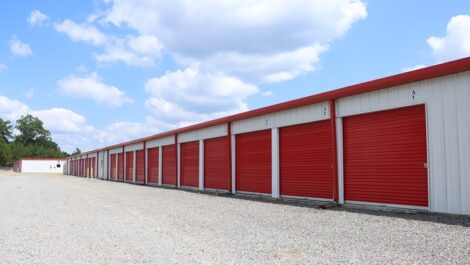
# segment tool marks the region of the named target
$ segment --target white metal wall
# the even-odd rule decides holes
[[[315,104],[282,111],[265,115],[255,117],[233,122],[231,126],[231,130],[232,134],[238,134],[248,132],[275,128],[304,123],[328,119],[330,118],[329,103],[327,102],[323,102]]]
[[[200,129],[192,131],[179,134],[178,135],[178,143],[181,143],[193,141],[206,139],[219,137],[226,136],[228,132],[228,128],[227,124],[221,124],[219,125]]]
[[[21,168],[21,172],[28,173],[62,173],[66,161],[64,160],[22,160]],[[58,164],[60,164],[60,167],[57,167]]]
[[[337,100],[337,116],[339,117],[425,103],[426,104],[428,148],[429,202],[431,211],[461,214],[470,214],[470,71],[422,81],[400,86],[352,96]]]
[[[153,148],[158,146],[162,146],[174,144],[175,142],[175,137],[176,136],[173,135],[169,136],[153,140],[146,142],[146,148]]]

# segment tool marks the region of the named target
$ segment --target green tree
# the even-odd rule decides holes
[[[75,151],[73,151],[71,155],[74,156],[72,155],[76,155],[81,154],[81,150],[78,148],[76,148]]]
[[[12,126],[10,121],[5,121],[2,119],[0,119],[0,141],[6,142],[7,144],[12,137],[12,130],[13,126]]]
[[[15,141],[19,142],[25,145],[37,144],[46,146],[54,148],[55,146],[57,149],[57,144],[53,143],[51,139],[51,133],[43,127],[43,122],[38,118],[29,114],[25,116],[21,116],[21,118],[16,121],[16,127],[20,133],[16,136]]]

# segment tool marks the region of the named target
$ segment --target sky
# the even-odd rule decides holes
[[[71,153],[77,146],[82,150],[89,150],[228,115],[326,91],[463,57],[470,56],[470,1],[458,0],[443,1],[315,0],[212,0],[202,1],[180,0],[72,0],[68,1],[46,0],[38,1],[0,1],[0,118],[14,122],[21,116],[29,113],[39,117],[63,150]]]

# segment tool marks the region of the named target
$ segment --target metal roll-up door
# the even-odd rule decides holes
[[[158,184],[158,180],[159,176],[158,177],[159,171],[159,148],[157,147],[155,148],[149,148],[148,151],[148,178],[147,180],[148,184],[152,184],[154,185]]]
[[[177,174],[176,163],[177,165],[176,156],[176,145],[172,144],[174,145],[163,146],[162,149],[162,183],[168,185],[177,185]]]
[[[126,168],[125,181],[130,182],[134,181],[133,180],[134,168],[134,164],[133,159],[134,155],[133,151],[129,152],[126,152]]]
[[[343,122],[344,146],[344,193],[346,201],[393,204],[412,206],[428,206],[427,155],[425,105],[416,106],[364,114],[344,118]]]
[[[124,153],[118,153],[118,171],[117,180],[120,181],[124,181]]]
[[[137,150],[136,153],[136,182],[139,183],[144,183],[145,181],[145,155],[144,150]]]
[[[204,140],[204,187],[210,189],[225,190],[229,190],[230,186],[231,178],[230,170],[229,143],[228,144],[229,136],[224,136],[226,137],[221,137],[209,139]]]
[[[236,135],[236,190],[241,192],[264,193],[271,194],[272,187],[271,164],[271,130],[265,130],[259,131]]]
[[[280,164],[280,193],[284,196],[309,197],[329,199],[333,199],[333,182],[334,174],[332,166],[333,162],[332,155],[332,137],[330,120],[316,122],[284,127],[279,129]]]
[[[110,157],[111,164],[110,171],[111,171],[110,174],[110,179],[115,180],[117,180],[116,171],[116,154],[111,154]]]
[[[180,148],[181,152],[181,186],[194,187],[198,187],[199,183],[199,141],[190,142],[182,143]]]

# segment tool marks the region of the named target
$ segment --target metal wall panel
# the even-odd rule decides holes
[[[180,154],[181,156],[181,186],[194,187],[199,187],[199,141],[188,142],[182,143],[180,148],[181,152]]]
[[[238,134],[248,132],[268,129],[272,128],[281,127],[298,124],[328,119],[330,118],[329,104],[327,101],[315,104],[306,106],[287,110],[242,120],[233,122],[231,126],[232,134]]]
[[[159,172],[159,149],[160,148],[157,147],[153,148],[149,148],[148,151],[148,183],[154,185],[158,184]]]
[[[109,154],[114,154],[121,153],[123,152],[122,147],[116,147],[118,148],[111,149],[109,150]]]
[[[122,153],[118,153],[118,171],[117,180],[120,181],[124,181],[124,154]]]
[[[139,143],[137,143],[125,146],[124,149],[125,153],[126,152],[132,151],[139,150],[143,149],[143,142]]]
[[[154,147],[170,145],[175,144],[175,136],[171,135],[172,136],[169,136],[153,140],[146,142],[146,148],[154,148]]]
[[[280,192],[282,196],[289,196],[308,197],[328,199],[333,199],[333,180],[334,176],[332,166],[332,136],[330,120],[297,125],[279,128],[280,164]]]
[[[271,172],[271,130],[262,130],[264,131],[259,131],[241,134],[236,135],[236,191],[271,194],[272,187]]]
[[[230,137],[225,135],[224,137],[213,138],[204,140],[204,187],[210,189],[229,190],[231,178],[230,169],[229,146],[227,137]]]
[[[178,142],[181,143],[193,141],[206,139],[219,137],[228,135],[227,134],[227,124],[221,124],[219,125],[210,127],[196,130],[179,134],[178,135]]]
[[[470,214],[470,168],[469,163],[464,163],[460,161],[470,161],[470,124],[469,120],[470,106],[470,72],[463,72],[446,76],[381,90],[338,99],[337,104],[337,115],[340,117],[419,104],[426,104],[428,155],[429,166],[428,170],[429,180],[429,206],[431,211],[461,214]]]
[[[145,154],[144,150],[138,150],[135,152],[136,158],[136,168],[135,172],[136,176],[135,175],[136,182],[140,183],[144,183],[145,181]]]
[[[174,143],[173,145],[169,145],[165,146],[162,147],[162,183],[168,185],[177,185],[177,175],[176,162],[177,164],[176,157],[176,146]]]

